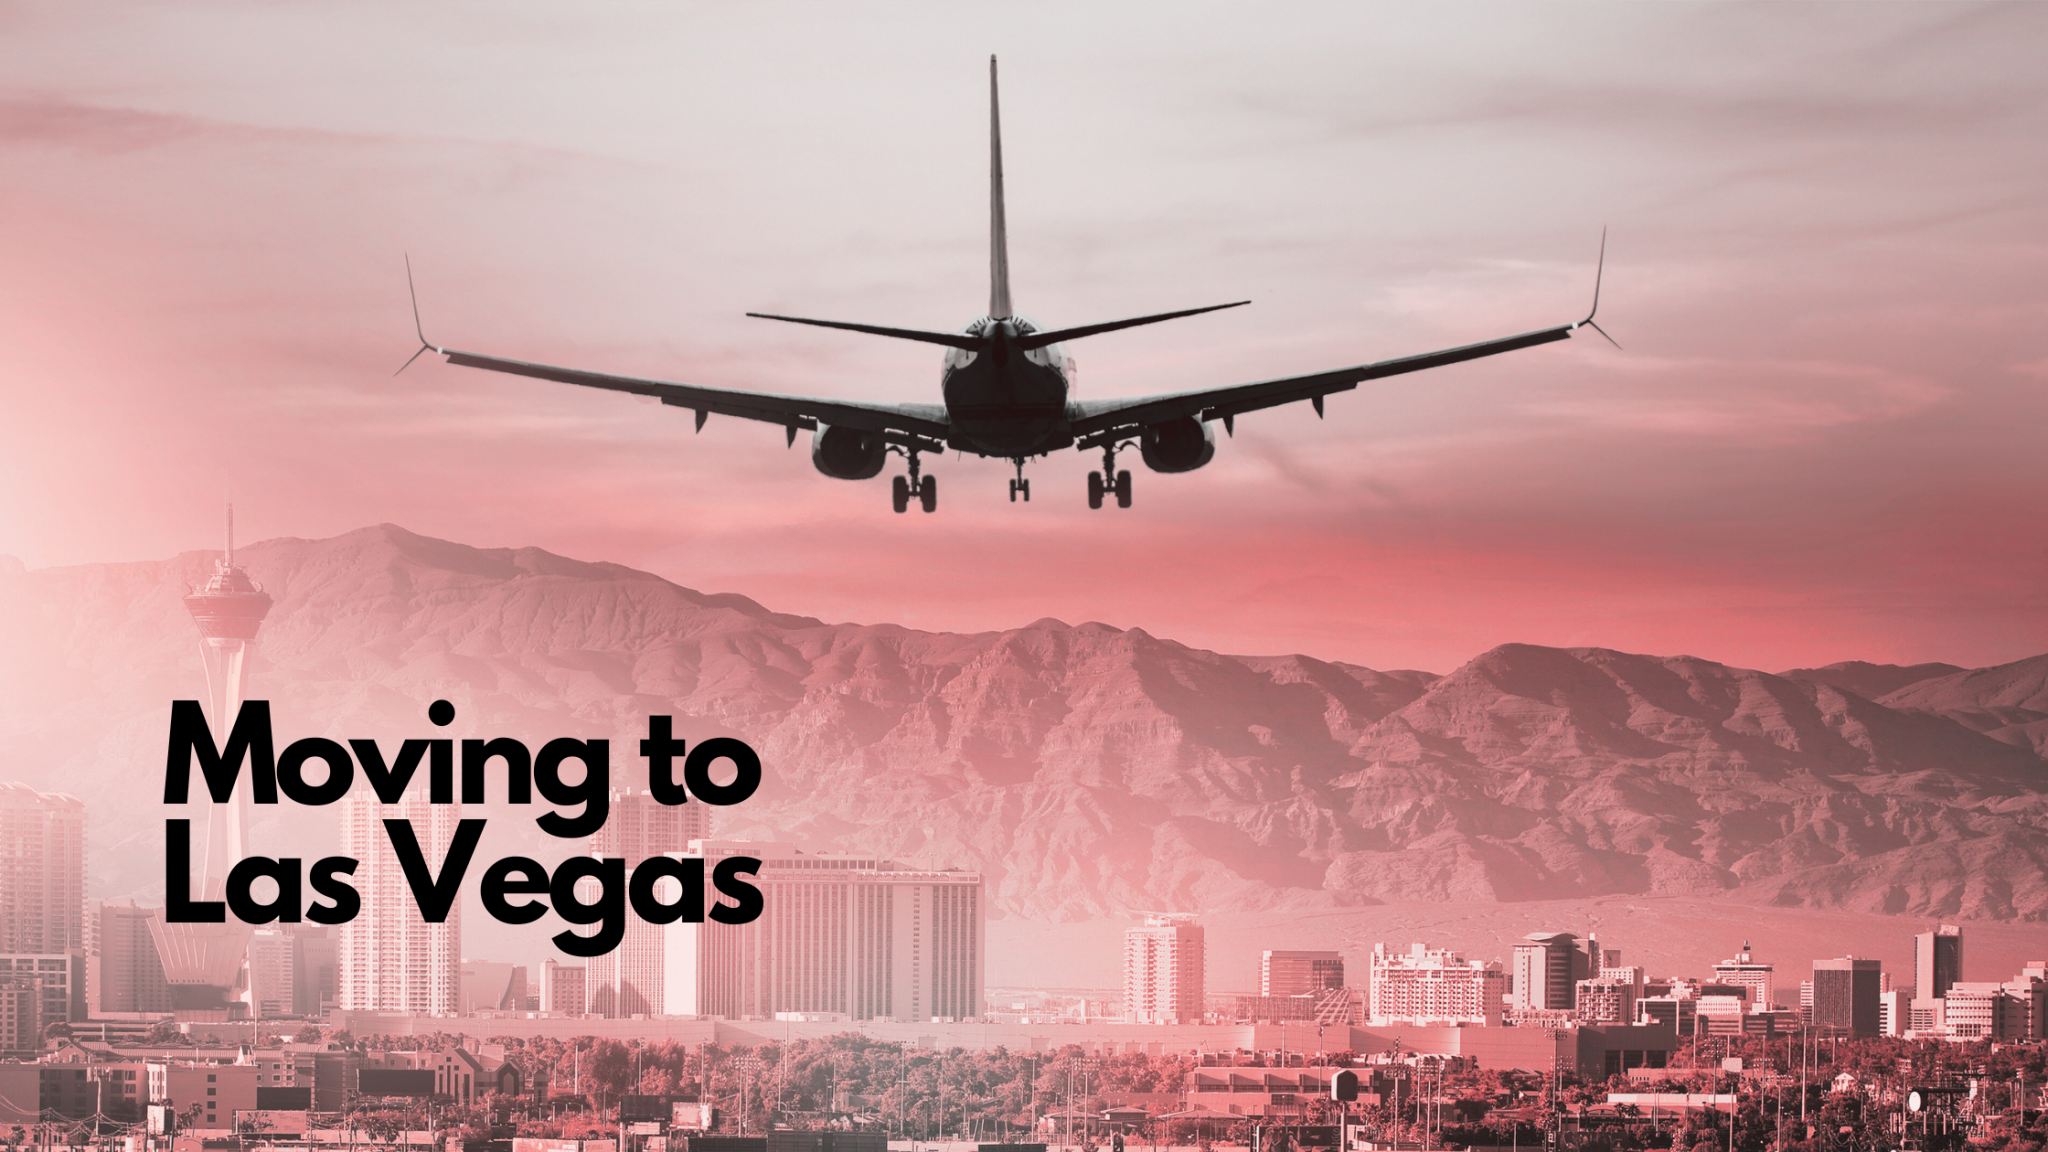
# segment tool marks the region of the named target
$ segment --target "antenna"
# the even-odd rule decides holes
[[[1598,262],[1596,266],[1596,282],[1592,305],[1587,317],[1572,327],[1587,326],[1598,332],[1620,351],[1622,347],[1594,321],[1594,316],[1597,312],[1601,285],[1604,274],[1604,252],[1607,235],[1607,228],[1603,226]]]
[[[231,502],[226,505],[226,543],[223,561],[223,568],[232,568],[234,552],[234,532],[233,509]]]
[[[991,282],[990,317],[997,320],[1009,318],[1012,314],[1007,258],[1006,226],[997,78],[997,58],[991,54],[990,64],[991,202],[990,266]]]

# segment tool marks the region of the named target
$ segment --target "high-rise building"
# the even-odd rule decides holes
[[[23,1055],[37,1051],[42,1047],[41,1024],[41,991],[35,981],[10,977],[0,977],[0,1053]],[[24,1078],[28,1087],[35,1087],[38,1081]]]
[[[662,927],[635,916],[627,919],[619,946],[586,962],[584,1013],[613,1019],[662,1014],[665,1001],[665,951]],[[665,806],[647,792],[613,790],[607,822],[590,838],[589,851],[595,857],[621,859],[628,873],[653,856],[689,853],[692,842],[709,839],[710,805],[697,801]],[[595,880],[585,884],[594,893]]]
[[[84,949],[84,804],[75,797],[59,793],[43,793],[18,782],[0,783],[0,953],[52,954]]]
[[[338,936],[334,927],[301,922],[287,927],[295,943],[294,1015],[310,1017],[320,1015],[338,1005]]]
[[[132,904],[98,903],[93,906],[91,917],[93,932],[88,945],[88,1005],[93,1012],[126,1013],[170,1012],[172,1008],[171,996],[150,924],[159,914],[157,910]]]
[[[1629,1024],[1635,1020],[1639,985],[1623,979],[1597,978],[1578,981],[1575,988],[1575,1011],[1578,1021],[1585,1024]]]
[[[1813,964],[1811,1024],[1816,1027],[1840,1029],[1856,1037],[1875,1037],[1881,1033],[1880,1004],[1881,964],[1879,960],[1845,957],[1837,959],[1816,959]]]
[[[250,938],[247,953],[250,1015],[256,1019],[272,1019],[296,1015],[299,1001],[296,986],[299,965],[295,938],[282,927],[264,927],[255,929]]]
[[[1152,1024],[1199,1023],[1204,1011],[1206,955],[1204,931],[1189,914],[1147,914],[1142,925],[1126,929],[1124,947],[1124,1018],[1130,1022]]]
[[[707,877],[729,856],[751,856],[762,861],[754,880],[765,904],[759,918],[744,924],[678,922],[664,927],[660,938],[664,968],[660,1002],[648,997],[648,1014],[772,1017],[781,1014],[860,1020],[918,1021],[975,1019],[984,1012],[985,918],[980,873],[913,868],[882,858],[804,854],[788,844],[699,840],[682,860],[703,860]],[[707,901],[718,899],[707,882]]]
[[[578,965],[563,965],[551,958],[542,963],[539,993],[539,1011],[581,1016],[585,1009],[585,967]]]
[[[38,991],[40,1025],[45,1027],[54,1022],[71,1022],[85,1019],[87,1006],[84,952],[80,951],[39,954],[0,954],[0,982],[13,981],[32,986]]]
[[[589,838],[589,852],[595,856],[625,859],[629,872],[636,863],[657,855],[688,852],[691,842],[710,838],[710,805],[694,800],[674,805],[664,805],[644,791],[614,789],[611,793],[609,811],[605,824]]]
[[[1960,927],[1953,925],[1941,925],[1935,929],[1916,936],[1915,994],[1918,998],[1935,999],[1943,997],[1951,985],[1962,979],[1963,967],[1963,943]]]
[[[424,786],[408,792],[397,804],[385,805],[367,787],[359,787],[342,801],[342,854],[361,862],[352,879],[362,902],[357,917],[339,927],[339,998],[341,1009],[453,1016],[460,1010],[461,908],[458,900],[441,923],[427,923],[413,896],[383,823],[387,819],[408,821],[427,861],[445,860],[460,818],[460,805],[430,803]]]
[[[1639,999],[1645,995],[1647,982],[1645,969],[1640,966],[1629,966],[1616,964],[1601,967],[1596,978],[1600,980],[1613,982],[1630,987],[1634,998]]]
[[[1341,954],[1335,951],[1289,951],[1267,950],[1262,954],[1260,995],[1267,997],[1288,997],[1315,993],[1344,986],[1344,966]]]
[[[1568,933],[1536,932],[1527,935],[1522,943],[1514,945],[1512,957],[1512,988],[1518,1010],[1525,1012],[1568,1010],[1574,1008],[1575,983],[1585,976],[1590,966],[1587,955],[1578,948],[1576,934]]]
[[[1370,962],[1367,1014],[1367,1026],[1468,1024],[1499,1026],[1507,977],[1497,963],[1471,960],[1448,950],[1430,949],[1418,942],[1406,953],[1389,952],[1383,944],[1376,944]]]
[[[1748,1002],[1754,1011],[1768,1011],[1775,1003],[1774,966],[1755,959],[1749,941],[1744,941],[1742,949],[1734,956],[1715,965],[1715,983],[1749,988]]]

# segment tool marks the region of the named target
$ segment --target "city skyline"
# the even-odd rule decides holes
[[[1779,963],[1749,941],[1698,976],[1649,973],[1597,936],[1536,930],[1512,945],[1512,962],[1474,960],[1418,940],[1405,955],[1375,944],[1364,984],[1347,990],[1340,950],[1267,949],[1262,953],[1258,996],[1235,998],[1253,1022],[1435,1027],[1664,1025],[1678,1035],[1775,1035],[1811,1026],[1860,1037],[1902,1035],[1951,1039],[2048,1037],[2048,960],[2035,958],[2011,976],[1965,967],[1964,929],[1946,923],[1912,937],[1917,992],[1874,958],[1816,956],[1794,1002],[1777,997]],[[717,1017],[854,1024],[877,1021],[952,1023],[1004,1018],[988,991],[979,875],[906,869],[887,861],[804,853],[787,844],[698,840],[671,857],[707,863],[758,852],[767,917],[707,933],[688,918],[659,931],[648,957],[591,958],[610,994],[574,989],[569,1015],[581,1018]],[[422,923],[391,875],[393,861],[370,857],[364,916],[343,926],[334,977],[295,937],[326,938],[326,929],[259,928],[247,936],[245,1017],[314,1018],[327,1012],[425,1017],[561,1015],[561,978],[585,973],[543,961],[536,991],[528,993],[527,967],[468,956],[457,915],[438,925]],[[0,952],[0,1014],[6,1047],[19,1052],[43,1022],[94,1018],[228,1020],[231,1003],[174,1003],[161,964],[146,963],[162,934],[149,909],[79,901],[80,945]],[[1123,933],[1124,999],[1103,1007],[1108,1017],[1167,1027],[1228,1018],[1229,1009],[1207,983],[1203,926],[1193,914],[1147,913]],[[51,922],[42,912],[78,867],[48,851],[13,867],[0,891],[0,917],[22,945],[21,926]],[[369,815],[389,808],[425,823],[428,851],[444,853],[460,811],[427,804],[417,791],[391,806],[363,797],[347,806],[348,825],[369,828]],[[662,847],[660,830],[703,826],[702,816],[687,810],[629,816],[619,836],[593,838],[593,846]],[[16,787],[10,827],[83,824],[77,801]],[[633,987],[627,960],[652,973],[651,987]],[[80,837],[60,830],[55,839],[77,848]]]

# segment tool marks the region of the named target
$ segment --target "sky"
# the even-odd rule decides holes
[[[233,500],[243,539],[328,536],[382,521],[476,546],[537,546],[824,618],[966,631],[1094,619],[1205,647],[1444,671],[1501,642],[1602,646],[1777,669],[1848,659],[1990,665],[2048,651],[2048,80],[2048,6],[650,4],[0,6],[0,551],[31,567],[148,559],[218,545],[221,503]],[[1577,320],[1587,311],[1603,227],[1609,234],[1600,320],[1623,348],[1590,337],[1367,385],[1330,401],[1244,416],[1200,472],[1136,475],[1134,508],[1087,509],[1084,478],[1098,458],[1070,452],[1030,464],[1034,501],[1011,504],[1004,460],[938,459],[939,513],[894,515],[885,482],[827,479],[775,427],[690,414],[628,397],[421,361],[393,377],[415,345],[405,283],[410,257],[428,337],[461,349],[693,383],[887,401],[939,399],[936,348],[746,319],[749,309],[923,328],[957,328],[986,309],[986,59],[1001,54],[1013,283],[1021,311],[1054,326],[1251,298],[1253,306],[1073,343],[1082,397],[1216,386],[1409,354]]]

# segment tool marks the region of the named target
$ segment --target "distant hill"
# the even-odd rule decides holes
[[[1878,664],[1861,661],[1844,661],[1816,668],[1789,670],[1778,674],[1786,678],[1829,685],[1873,700],[1920,681],[1966,671],[1956,666],[1942,663],[1926,663],[1907,666]]]
[[[1623,894],[1713,896],[1723,901],[1977,919],[2048,919],[2047,656],[1983,671],[1845,664],[1775,675],[1689,658],[1503,644],[1442,677],[1291,656],[1227,656],[1100,624],[1040,620],[1021,628],[962,635],[782,615],[741,596],[703,594],[619,565],[573,561],[535,549],[473,549],[382,525],[326,540],[274,539],[237,555],[278,600],[262,632],[254,694],[274,700],[280,736],[610,736],[616,783],[637,783],[646,714],[673,713],[682,735],[739,734],[761,750],[770,780],[753,802],[721,814],[722,831],[986,870],[998,912],[1042,920],[1082,920],[1144,907],[1239,913],[1341,908],[1387,901],[1523,901]],[[96,890],[145,897],[161,886],[161,770],[169,700],[201,694],[194,630],[178,599],[211,565],[210,552],[163,561],[0,572],[0,605],[16,634],[0,651],[0,721],[15,778],[85,797]],[[259,814],[258,843],[315,853],[334,843],[332,814],[285,807]],[[573,852],[511,819],[495,821],[534,851]],[[441,696],[458,706],[445,733],[425,724],[425,704]]]

